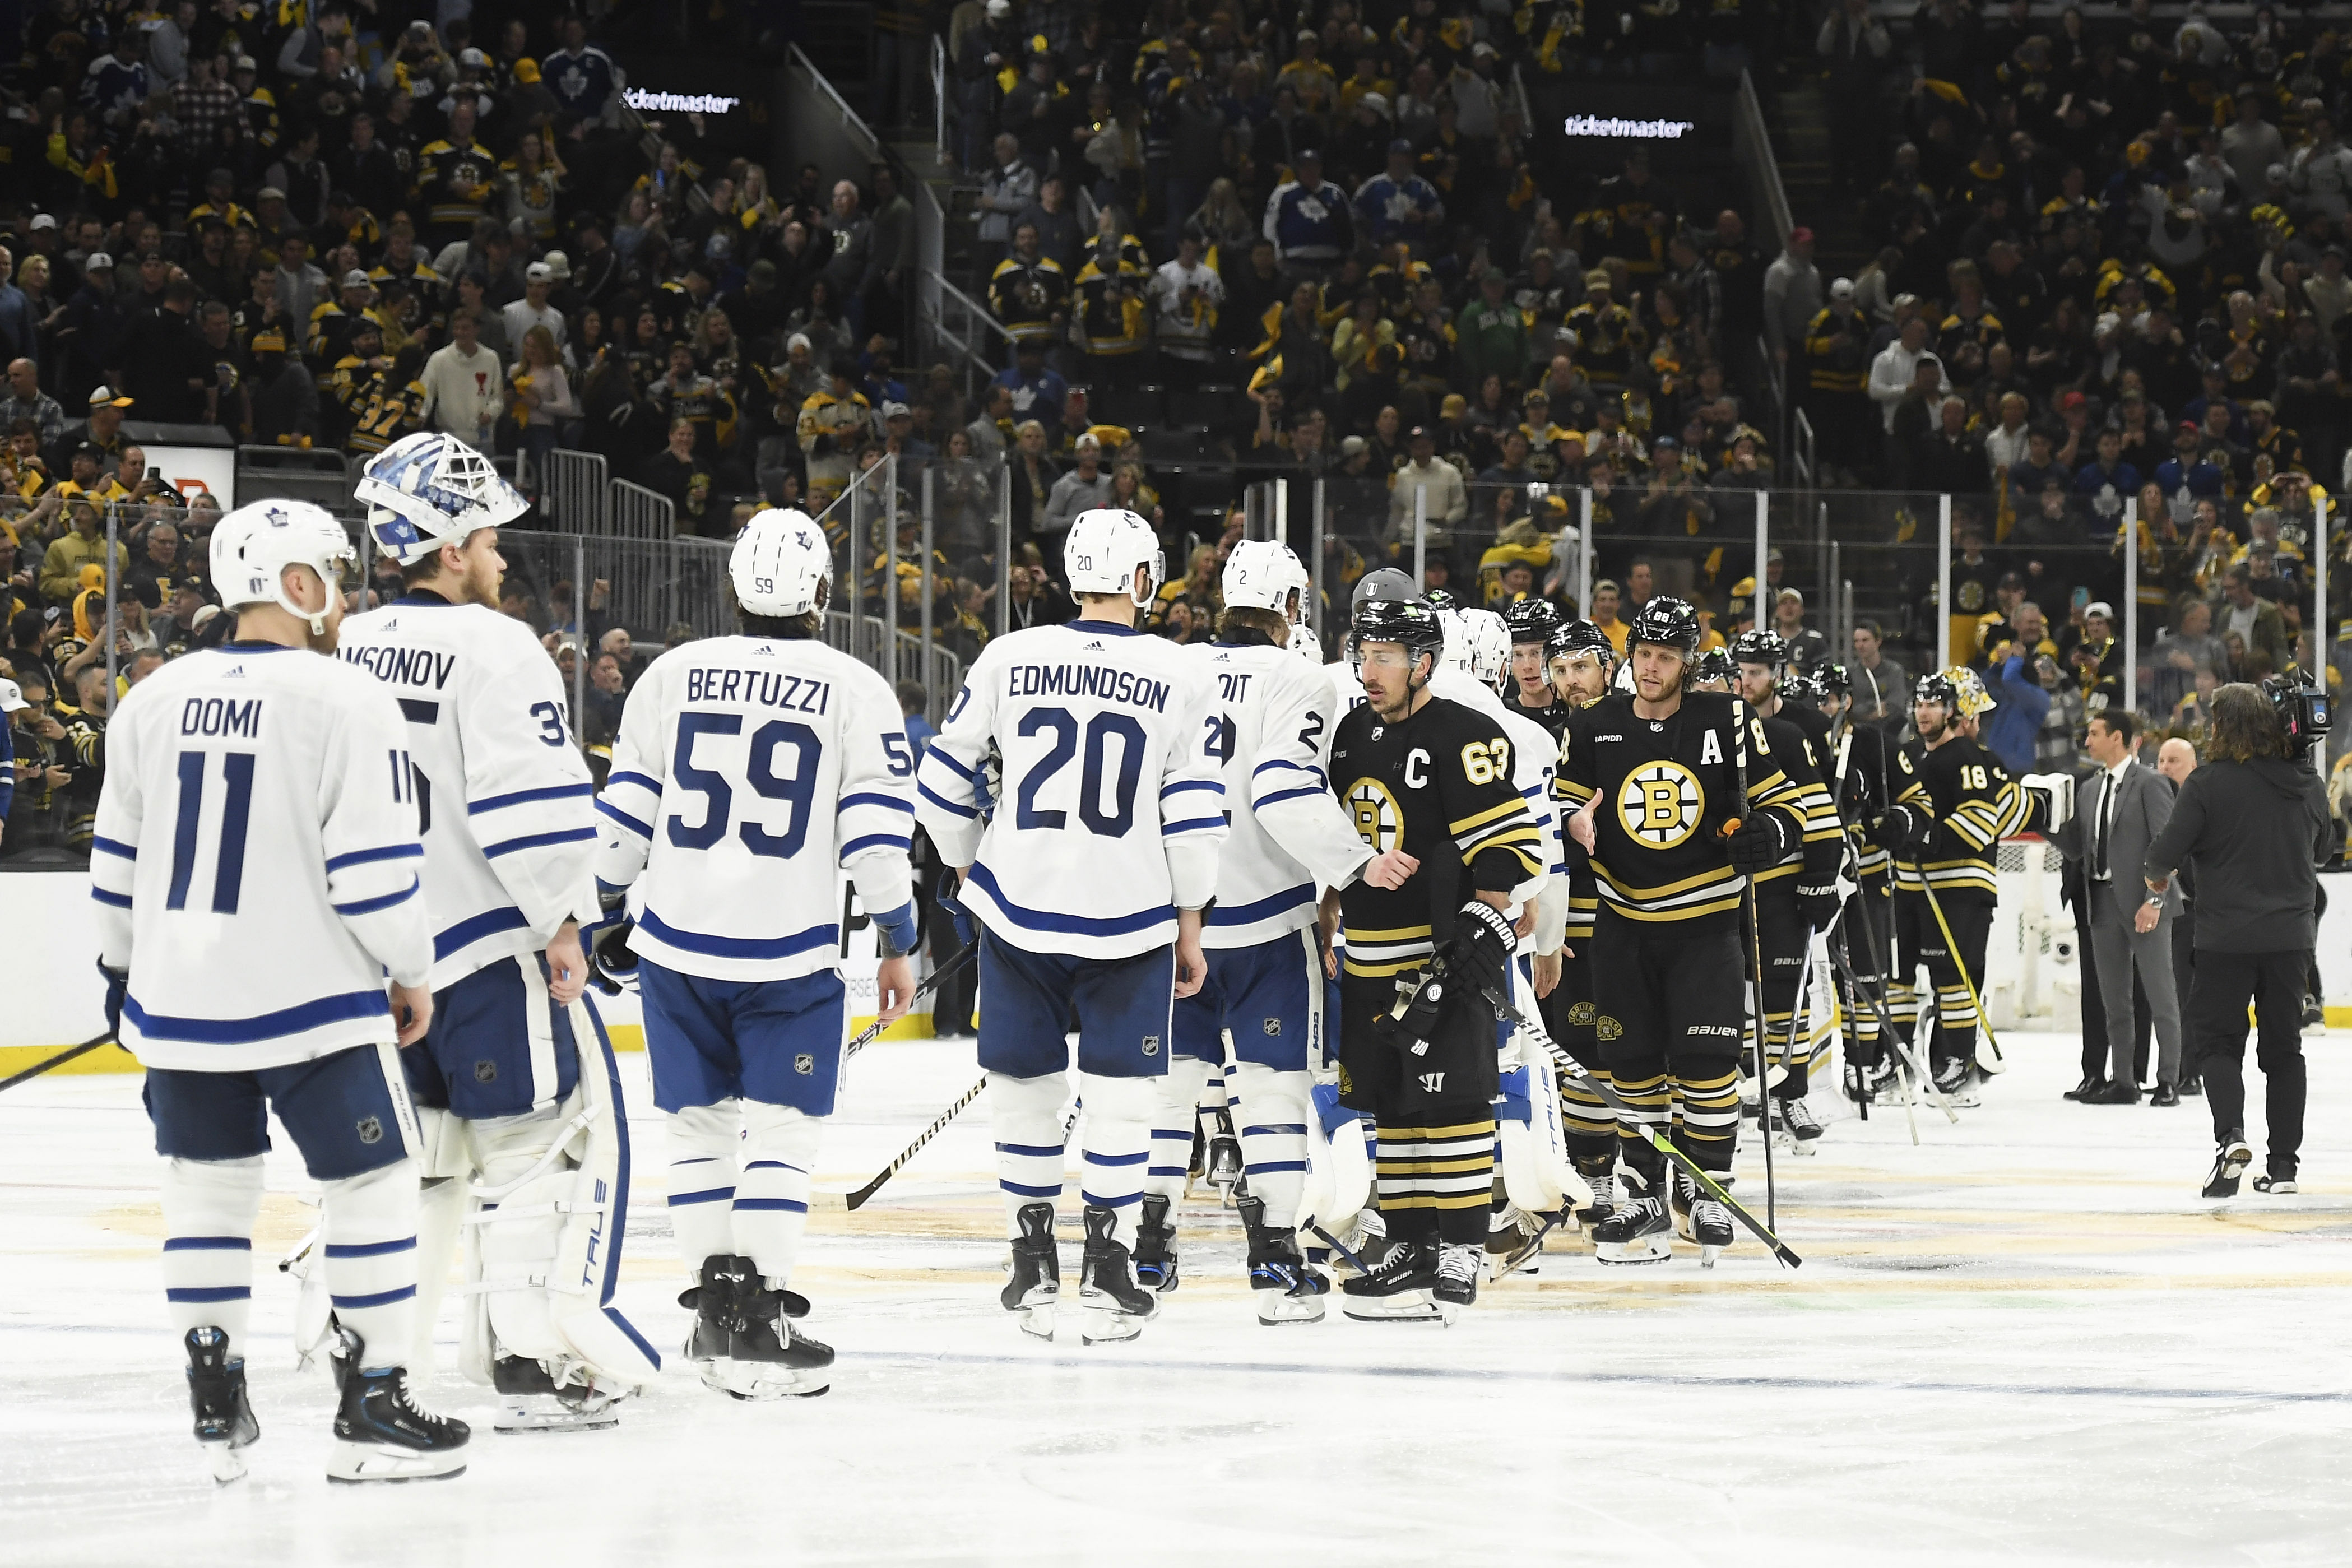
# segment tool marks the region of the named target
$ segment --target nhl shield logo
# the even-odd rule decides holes
[[[1158,1056],[1160,1047],[1160,1037],[1156,1035],[1148,1035],[1142,1037],[1140,1048],[1142,1056],[1151,1058]]]
[[[1267,1017],[1263,1020],[1262,1026],[1264,1034],[1269,1037],[1279,1037],[1282,1032],[1281,1019],[1276,1017]]]
[[[357,1134],[363,1144],[372,1146],[381,1142],[383,1135],[383,1125],[377,1117],[371,1115],[360,1119],[355,1125]]]
[[[498,1067],[494,1060],[480,1059],[474,1065],[473,1075],[478,1082],[488,1084],[495,1081],[498,1076]]]
[[[814,1067],[814,1053],[802,1052],[795,1056],[793,1064],[796,1074],[803,1076],[809,1076],[813,1074]]]

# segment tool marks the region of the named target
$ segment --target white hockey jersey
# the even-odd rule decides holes
[[[412,593],[383,608],[347,619],[339,638],[341,658],[375,676],[392,693],[407,722],[425,858],[424,891],[435,938],[434,988],[441,989],[504,957],[541,952],[567,919],[591,924],[598,915],[590,868],[596,839],[591,774],[566,722],[567,697],[560,673],[527,625],[484,605],[450,604],[436,595]]]
[[[645,671],[629,695],[598,811],[604,818],[593,872],[600,884],[627,889],[635,952],[671,970],[709,978],[746,981],[790,979],[835,966],[841,952],[840,873],[849,873],[866,910],[895,911],[912,899],[913,756],[896,695],[877,672],[816,641],[733,636],[697,641],[666,652]]]
[[[1431,689],[1437,696],[1475,709],[1500,722],[1512,745],[1514,781],[1541,831],[1545,877],[1514,890],[1515,900],[1538,900],[1538,921],[1531,941],[1533,952],[1557,952],[1565,927],[1567,886],[1561,816],[1550,795],[1558,762],[1558,743],[1539,723],[1511,711],[1493,688],[1463,670],[1441,668],[1432,676]]]
[[[329,658],[267,644],[236,643],[172,661],[131,691],[108,726],[108,769],[97,813],[90,869],[104,964],[130,975],[121,1042],[148,1067],[236,1072],[299,1063],[354,1046],[395,1040],[384,975],[408,986],[425,983],[432,963],[406,736],[397,707],[373,679]]]
[[[1345,885],[1373,855],[1331,792],[1325,766],[1337,712],[1324,672],[1283,647],[1256,642],[1240,646],[1219,643],[1195,648],[1212,678],[1213,710],[1203,745],[1221,768],[1229,832],[1219,857],[1215,904],[1204,921],[1203,946],[1236,949],[1265,942],[1315,923],[1320,889]]]
[[[949,865],[968,866],[961,900],[1000,939],[1026,951],[1094,958],[1127,958],[1174,941],[1179,907],[1200,907],[1214,894],[1218,847],[1227,833],[1218,761],[1204,751],[1214,685],[1195,651],[1108,623],[1082,620],[1013,632],[987,644],[918,773],[917,815]]]
[[[1351,660],[1339,660],[1327,664],[1323,668],[1331,689],[1336,705],[1334,721],[1365,702],[1367,699],[1355,666]],[[1327,736],[1324,750],[1328,761],[1328,741]]]

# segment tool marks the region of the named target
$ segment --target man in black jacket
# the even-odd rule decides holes
[[[2186,1023],[2196,1071],[2203,1079],[2219,1145],[2204,1196],[2233,1197],[2252,1153],[2244,1140],[2242,1063],[2247,1002],[2254,1002],[2258,1028],[2257,1061],[2266,1077],[2267,1172],[2253,1182],[2258,1193],[2294,1193],[2305,1118],[2305,1067],[2299,1043],[2305,979],[2315,942],[2316,868],[2331,853],[2332,832],[2324,787],[2315,772],[2298,759],[2267,697],[2254,686],[2232,683],[2215,692],[2211,754],[2182,784],[2170,820],[2147,850],[2143,869],[2148,889],[2160,894],[2185,861],[2194,869],[2198,893],[2194,973]]]

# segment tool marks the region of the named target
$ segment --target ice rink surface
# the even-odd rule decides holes
[[[268,1265],[309,1227],[302,1173],[280,1138],[258,1242],[250,1379],[263,1434],[246,1482],[218,1489],[201,1468],[158,1277],[157,1169],[131,1077],[37,1079],[0,1102],[0,1563],[572,1568],[574,1564],[908,1563],[1049,1564],[1591,1563],[2287,1565],[2352,1563],[2352,1039],[2312,1037],[2311,1131],[2300,1197],[2200,1200],[2210,1141],[2204,1107],[2078,1108],[2058,1098],[2077,1075],[2073,1036],[2006,1038],[2014,1067],[1955,1128],[1923,1106],[1915,1149],[1898,1107],[1839,1118],[1814,1158],[1779,1160],[1781,1228],[1807,1262],[1790,1274],[1747,1238],[1707,1274],[1687,1247],[1669,1265],[1605,1270],[1566,1242],[1450,1329],[1350,1322],[1261,1329],[1247,1305],[1238,1221],[1203,1201],[1183,1212],[1184,1282],[1138,1342],[1097,1349],[1026,1340],[995,1304],[1003,1249],[985,1096],[863,1211],[816,1215],[795,1285],[816,1301],[806,1329],[841,1352],[829,1396],[750,1406],[709,1393],[676,1362],[614,1433],[499,1437],[488,1394],[444,1373],[426,1398],[477,1423],[470,1471],[453,1482],[331,1489],[322,1471],[331,1391],[285,1350],[294,1288]],[[860,1059],[824,1144],[823,1185],[862,1182],[977,1078],[969,1042],[881,1046]],[[663,1205],[663,1145],[637,1056],[627,1057],[640,1177],[621,1303],[667,1355],[688,1321]],[[1066,1289],[1077,1279],[1074,1179],[1063,1223]],[[1761,1205],[1761,1161],[1749,1138],[1738,1194]]]

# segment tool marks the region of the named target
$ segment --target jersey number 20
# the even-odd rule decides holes
[[[1122,837],[1131,826],[1146,740],[1142,726],[1129,715],[1101,710],[1085,725],[1085,749],[1078,814],[1087,828],[1097,836]],[[1017,789],[1015,826],[1020,829],[1062,829],[1066,826],[1067,813],[1036,806],[1038,792],[1078,753],[1079,725],[1075,716],[1064,708],[1039,708],[1023,714],[1016,731],[1024,740],[1049,730],[1054,737],[1052,748],[1024,776]],[[1121,740],[1114,806],[1108,813],[1101,809],[1108,740],[1115,735]]]

